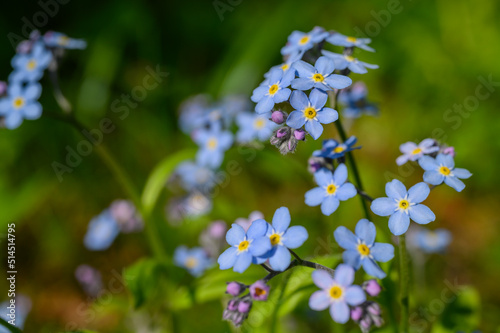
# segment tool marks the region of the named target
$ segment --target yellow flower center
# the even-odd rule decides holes
[[[330,288],[329,293],[331,297],[331,298],[335,299],[339,299],[342,295],[343,291],[342,290],[339,286],[334,286]]]
[[[399,204],[399,208],[403,210],[405,210],[409,208],[410,204],[408,200],[402,199],[404,200],[400,200]]]
[[[22,97],[18,97],[14,99],[13,104],[14,108],[18,109],[24,106],[25,102],[25,101]]]
[[[347,55],[344,56],[344,57],[347,61],[352,62],[356,59],[355,58],[351,56]]]
[[[217,139],[213,138],[210,138],[208,141],[207,145],[209,149],[214,150],[217,146]]]
[[[26,67],[28,70],[32,70],[36,68],[37,63],[36,61],[32,59],[33,60],[28,61],[28,64],[27,62]]]
[[[337,187],[333,184],[331,184],[327,186],[326,190],[328,195],[333,195],[336,191]]]
[[[312,78],[314,82],[323,82],[324,80],[324,76],[322,74],[318,73],[317,73],[313,75]]]
[[[276,84],[274,84],[270,86],[269,89],[269,95],[273,95],[279,90],[279,86]]]
[[[290,66],[288,65],[290,64],[285,64],[287,63],[281,65],[281,69],[284,71],[288,70]]]
[[[338,146],[332,150],[334,151],[332,152],[339,153],[340,153],[344,151],[345,149],[344,147],[339,145],[340,146]]]
[[[422,152],[422,149],[420,148],[415,148],[412,152],[413,156],[414,155],[418,154]]]
[[[311,38],[307,35],[303,37],[299,40],[299,44],[302,45],[306,44],[310,39]]]
[[[249,241],[245,240],[241,242],[240,243],[238,246],[238,251],[243,252],[241,251],[246,251],[248,249],[249,245]]]
[[[186,260],[185,265],[186,267],[191,269],[192,268],[196,267],[196,266],[198,262],[196,258],[190,257]]]
[[[278,234],[274,234],[270,236],[270,241],[272,245],[273,246],[278,245],[280,242],[281,236]]]
[[[263,118],[257,118],[254,123],[254,126],[256,129],[260,129],[264,127],[265,123],[265,122]]]
[[[368,256],[370,254],[370,250],[368,246],[365,244],[359,244],[357,248],[359,253],[363,256]]]
[[[316,108],[311,107],[307,107],[303,112],[305,117],[310,120],[314,119],[316,117],[317,113],[315,109]]]
[[[439,169],[439,171],[442,175],[447,176],[451,173],[451,171],[448,167],[444,166],[441,166]]]
[[[256,287],[254,291],[255,296],[262,296],[267,294],[267,291],[264,289],[263,289]]]
[[[357,38],[353,37],[347,37],[346,40],[351,43],[355,43],[357,40]]]

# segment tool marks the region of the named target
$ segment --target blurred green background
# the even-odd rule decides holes
[[[227,9],[221,14],[212,1],[68,1],[64,4],[42,0],[4,3],[0,16],[0,79],[7,79],[14,50],[8,36],[22,36],[26,20],[30,22],[40,12],[54,13],[40,29],[60,31],[89,42],[86,51],[68,51],[59,71],[63,92],[74,105],[76,117],[93,129],[106,114],[116,125],[116,130],[104,137],[104,144],[133,178],[134,185],[140,190],[152,169],[165,157],[184,148],[194,148],[194,144],[177,129],[177,113],[180,102],[191,95],[206,92],[217,98],[233,93],[250,95],[270,66],[280,63],[280,50],[293,30],[309,31],[317,25],[351,35],[372,37],[375,53],[357,51],[356,57],[381,67],[364,75],[351,75],[354,81],[362,79],[368,86],[370,99],[380,105],[380,118],[365,117],[350,126],[349,133],[357,136],[363,149],[355,152],[367,192],[376,197],[383,195],[384,182],[398,176],[409,186],[421,180],[422,170],[395,166],[399,143],[433,137],[456,147],[456,164],[474,173],[462,194],[441,186],[426,201],[438,218],[429,226],[450,228],[454,238],[447,256],[433,256],[428,263],[426,288],[413,288],[412,313],[418,313],[420,332],[452,332],[476,329],[492,333],[500,323],[500,254],[498,204],[500,200],[498,170],[500,146],[499,98],[500,80],[500,2],[494,0],[308,1],[220,1],[215,3]],[[124,289],[92,305],[75,281],[74,270],[81,262],[100,268],[105,283],[150,252],[144,234],[120,235],[108,251],[88,252],[81,243],[89,221],[116,199],[128,197],[94,151],[59,182],[50,164],[65,161],[66,146],[74,147],[81,139],[76,131],[53,117],[61,113],[54,99],[49,80],[44,77],[42,101],[44,116],[38,121],[25,121],[17,131],[0,130],[0,234],[5,236],[7,223],[16,222],[18,275],[18,290],[31,298],[34,305],[26,323],[26,332],[53,332],[67,330],[69,323],[101,332],[229,332],[234,329],[219,319],[226,301],[223,294],[226,279],[241,279],[250,281],[265,275],[257,266],[242,277],[235,273],[210,271],[207,278],[192,280],[179,269],[168,268],[164,271],[149,260],[135,269],[160,270],[145,297],[152,302],[134,311],[131,293]],[[243,169],[215,199],[213,212],[206,218],[187,222],[175,227],[168,224],[162,211],[169,194],[164,190],[151,220],[161,229],[162,245],[170,257],[177,244],[197,245],[197,235],[210,220],[222,219],[229,223],[258,209],[270,219],[275,209],[284,205],[291,208],[292,223],[307,226],[311,237],[298,252],[302,256],[338,253],[331,234],[339,224],[352,228],[362,215],[358,199],[347,200],[332,217],[322,216],[319,209],[305,206],[302,195],[314,185],[305,168],[308,156],[322,144],[309,139],[295,154],[283,157],[271,146],[259,152],[250,163],[234,149],[225,160],[237,160]],[[307,294],[292,298],[278,311],[268,304],[258,304],[251,325],[244,326],[242,331],[315,331],[356,332],[355,326],[334,326],[327,312],[316,313],[308,309],[307,302]],[[122,120],[110,110],[112,103],[141,83],[149,67],[169,72],[169,76]],[[435,301],[447,287],[446,281],[466,286],[457,301],[440,308]],[[202,298],[181,299],[180,290],[207,290]],[[331,124],[323,135],[337,135]],[[386,229],[386,218],[373,220]],[[478,91],[489,96],[475,99]],[[277,279],[271,285],[276,288],[283,280]],[[485,88],[486,81],[498,82]],[[8,289],[2,278],[0,288]]]

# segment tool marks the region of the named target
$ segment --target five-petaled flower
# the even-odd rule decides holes
[[[450,231],[445,229],[441,228],[435,230],[431,230],[424,228],[420,228],[412,233],[412,238],[413,245],[421,250],[426,253],[443,253],[446,249],[450,243],[452,238]]]
[[[334,61],[327,57],[323,56],[317,59],[314,66],[302,60],[296,61],[293,65],[297,72],[298,78],[294,79],[291,84],[292,88],[300,90],[308,90],[314,88],[325,90],[342,89],[347,87],[352,84],[352,80],[346,76],[332,73],[335,69]]]
[[[376,105],[372,103],[367,100],[368,91],[366,86],[362,81],[358,81],[348,88],[341,90],[338,96],[338,103],[343,106],[342,113],[344,117],[349,118],[359,118],[362,114],[371,115],[373,116],[378,114],[378,109]]]
[[[204,193],[208,192],[215,184],[215,174],[213,170],[204,166],[201,166],[193,162],[187,161],[180,164],[179,165],[176,170],[176,174],[180,177],[182,187],[187,191],[191,191],[196,189]]]
[[[313,30],[308,33],[306,33],[299,31],[293,31],[291,35],[288,38],[287,44],[281,49],[281,54],[285,56],[287,55],[294,56],[298,55],[302,56],[305,52],[313,47],[315,43],[318,43],[326,39],[330,35],[324,29],[316,26]]]
[[[30,83],[23,87],[20,83],[14,82],[8,85],[7,92],[8,92],[7,96],[0,99],[0,116],[5,116],[5,126],[9,129],[14,129],[20,126],[24,118],[25,119],[33,120],[39,118],[42,113],[42,105],[37,101],[41,93],[42,89],[40,83]]]
[[[408,161],[415,161],[419,159],[426,154],[431,154],[437,152],[440,148],[436,145],[436,141],[429,138],[422,141],[417,145],[417,144],[413,142],[407,142],[400,145],[400,150],[403,154],[396,159],[396,163],[399,165],[403,165]]]
[[[272,269],[278,271],[283,271],[290,265],[291,259],[291,255],[289,249],[294,249],[300,247],[308,237],[308,231],[302,226],[295,226],[289,227],[291,220],[290,213],[287,207],[278,208],[273,216],[272,225],[268,225],[266,234],[272,246],[271,250],[261,258],[265,259],[269,258],[269,263]]]
[[[314,175],[316,182],[319,186],[305,193],[305,203],[310,206],[316,206],[321,204],[321,210],[323,214],[329,216],[338,208],[340,201],[344,201],[353,197],[357,194],[356,189],[353,184],[346,182],[348,176],[346,164],[341,164],[335,169],[334,173],[324,168],[316,172]]]
[[[324,140],[322,149],[313,152],[313,156],[317,157],[321,157],[333,159],[343,157],[346,153],[356,149],[360,149],[360,146],[354,147],[355,143],[357,142],[357,138],[354,136],[349,137],[343,144],[333,139]]]
[[[55,47],[69,49],[85,49],[87,45],[85,41],[81,39],[75,39],[71,38],[64,34],[59,32],[49,31],[44,34],[43,39],[44,43],[49,47]]]
[[[238,142],[245,143],[249,142],[255,139],[262,141],[264,141],[270,138],[272,134],[274,129],[276,128],[276,124],[270,120],[271,113],[259,114],[245,112],[237,115],[236,119],[239,129],[236,135],[236,139]]]
[[[421,203],[428,197],[430,190],[427,184],[423,182],[416,184],[407,191],[405,186],[399,180],[395,179],[385,185],[386,193],[388,197],[378,198],[373,201],[371,205],[371,210],[376,214],[380,216],[390,216],[389,221],[389,227],[392,233],[397,236],[404,234],[408,229],[410,222],[410,218],[415,222],[419,224],[426,224],[435,220],[435,215],[429,208]]]
[[[32,82],[40,80],[45,70],[49,65],[52,59],[52,53],[46,49],[44,44],[41,42],[36,42],[33,46],[31,52],[27,54],[18,54],[12,58],[12,65],[14,69],[9,78],[9,82]]]
[[[306,131],[316,140],[320,137],[323,131],[321,124],[328,124],[338,120],[338,112],[335,110],[324,106],[326,103],[328,96],[326,93],[318,89],[314,89],[310,92],[309,99],[304,92],[297,90],[292,93],[290,100],[291,105],[295,110],[291,112],[286,121],[287,125],[295,129],[298,129],[304,126]]]
[[[233,141],[232,134],[228,131],[220,131],[220,127],[215,126],[208,130],[201,130],[196,133],[194,140],[200,147],[196,157],[199,165],[205,166],[216,169],[221,165],[224,158],[224,152],[231,147]]]
[[[271,244],[268,237],[265,237],[268,225],[264,220],[257,220],[252,223],[247,232],[238,224],[232,224],[232,228],[226,233],[226,240],[231,247],[221,254],[218,259],[218,262],[222,270],[231,268],[232,266],[235,272],[243,273],[250,265],[255,257],[263,256],[266,253],[271,249]]]
[[[340,54],[325,50],[322,50],[322,54],[330,58],[334,61],[336,70],[343,70],[347,68],[354,73],[360,74],[364,74],[368,72],[366,68],[376,69],[380,66],[374,64],[370,64],[365,62],[360,61],[352,56],[348,55]]]
[[[204,249],[200,247],[190,249],[185,246],[179,246],[174,253],[174,261],[177,266],[184,268],[188,270],[190,274],[196,277],[200,276],[204,271],[212,265],[212,260],[208,256]]]
[[[350,317],[350,311],[349,306],[356,306],[362,303],[366,300],[366,296],[362,288],[356,285],[352,285],[354,278],[354,269],[350,266],[345,264],[339,264],[335,270],[333,279],[328,272],[321,270],[316,270],[312,273],[312,277],[315,284],[322,289],[313,293],[309,300],[309,305],[311,309],[318,311],[324,310],[329,307],[330,314],[333,320],[338,323],[346,323]]]
[[[325,40],[332,44],[337,46],[350,47],[357,47],[371,52],[375,52],[374,49],[367,45],[371,42],[371,38],[357,38],[349,36],[344,35],[339,33],[334,33]]]
[[[294,70],[285,72],[279,68],[275,68],[270,73],[268,78],[258,87],[254,90],[250,100],[256,103],[255,111],[260,114],[270,112],[273,108],[275,104],[287,101],[290,96],[291,91],[288,87],[295,76]]]
[[[355,234],[343,226],[338,227],[334,233],[335,239],[340,246],[346,250],[343,254],[343,259],[345,263],[357,270],[362,266],[365,272],[380,279],[384,278],[386,274],[379,266],[376,262],[386,262],[390,260],[394,257],[394,245],[386,243],[375,243],[376,231],[375,225],[366,219],[361,219],[357,224],[355,228]]]
[[[465,188],[465,184],[459,179],[467,179],[473,175],[468,170],[461,168],[455,168],[454,160],[452,156],[447,154],[438,154],[435,159],[429,156],[424,156],[419,159],[419,164],[425,171],[423,177],[424,181],[432,185],[441,185],[443,182],[454,189],[459,192]]]

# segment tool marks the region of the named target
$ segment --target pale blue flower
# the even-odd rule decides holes
[[[87,249],[94,251],[99,251],[104,250],[110,247],[113,242],[120,232],[120,227],[117,222],[113,217],[109,209],[106,209],[99,215],[91,220],[88,226],[87,232],[84,238],[84,244]]]
[[[283,70],[276,68],[271,71],[268,78],[258,87],[252,93],[251,100],[256,103],[255,111],[260,114],[266,113],[271,111],[276,103],[286,102],[290,96],[291,91],[288,87],[295,76],[294,71],[283,72]]]
[[[9,129],[14,129],[20,126],[24,119],[33,120],[38,119],[42,113],[42,105],[37,101],[40,96],[42,89],[40,83],[30,83],[23,87],[20,83],[14,82],[9,84],[7,91],[8,93],[6,97],[0,98],[0,116],[5,117],[5,126]]]
[[[84,40],[80,39],[76,39],[70,38],[66,35],[59,32],[49,31],[44,34],[43,39],[44,43],[49,47],[56,47],[68,49],[86,49],[87,44]]]
[[[305,52],[312,48],[315,44],[320,42],[326,39],[330,34],[320,27],[316,27],[308,33],[297,31],[293,31],[291,35],[288,38],[287,44],[281,49],[281,54],[285,56],[287,55],[291,55],[293,56],[299,54],[302,56]]]
[[[219,168],[223,161],[225,151],[229,149],[233,142],[232,134],[228,131],[220,131],[220,127],[214,126],[213,128],[206,130],[201,130],[196,133],[194,140],[199,146],[200,148],[196,156],[196,160],[199,165],[209,167],[214,169]]]
[[[327,50],[322,50],[322,54],[330,58],[334,61],[336,70],[343,70],[347,68],[352,72],[359,74],[364,74],[368,72],[366,68],[376,69],[380,66],[360,61],[357,59],[349,55],[338,54]]]
[[[246,143],[256,139],[260,141],[265,141],[269,139],[277,125],[270,120],[271,112],[263,114],[247,113],[242,113],[238,114],[236,118],[236,122],[239,128],[236,136],[236,140],[241,143]]]
[[[29,54],[18,54],[12,58],[12,66],[14,70],[9,77],[9,83],[33,82],[41,79],[45,70],[49,65],[52,59],[52,54],[45,46],[42,42],[35,42]]]
[[[334,33],[325,40],[333,45],[347,47],[357,47],[371,52],[375,52],[375,50],[367,45],[371,42],[371,38],[357,38],[349,36],[344,35],[339,33]]]
[[[448,154],[438,154],[435,159],[429,156],[424,156],[419,159],[419,164],[425,171],[423,177],[424,181],[432,185],[441,185],[443,182],[457,191],[460,192],[465,188],[465,184],[459,179],[467,179],[473,175],[468,170],[461,168],[455,168],[454,158]]]
[[[413,235],[414,239],[414,245],[418,247],[421,250],[426,253],[443,253],[447,248],[451,242],[452,238],[450,231],[441,228],[434,230],[424,229],[426,228],[420,228],[419,230],[415,231]]]
[[[399,165],[403,165],[408,161],[416,161],[426,154],[431,154],[436,152],[440,149],[435,140],[430,138],[422,140],[418,145],[413,142],[407,142],[400,145],[400,150],[403,154],[396,159],[396,163]]]
[[[204,271],[212,266],[213,262],[208,256],[204,249],[200,247],[191,248],[191,249],[185,246],[180,246],[175,249],[174,255],[174,261],[177,266],[187,269],[191,275],[197,277],[203,274]]]
[[[376,105],[367,101],[367,97],[368,91],[365,84],[361,81],[357,81],[351,86],[345,89],[341,90],[338,96],[338,103],[343,106],[342,111],[343,116],[347,118],[359,118],[362,114],[371,115],[373,116],[378,114],[378,109]]]
[[[318,157],[322,157],[332,159],[343,157],[346,153],[361,148],[360,146],[354,147],[358,139],[354,136],[349,137],[343,144],[334,139],[323,140],[323,146],[321,150],[317,150],[313,152],[313,156]]]
[[[313,88],[317,88],[325,91],[330,90],[347,88],[353,81],[348,77],[343,75],[333,74],[335,68],[334,61],[327,57],[323,56],[317,59],[315,65],[313,66],[306,62],[301,60],[294,62],[293,67],[297,70],[298,78],[294,79],[291,84],[292,88],[300,90],[308,90]]]

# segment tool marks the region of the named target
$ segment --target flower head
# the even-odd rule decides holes
[[[262,141],[264,141],[270,138],[276,125],[273,121],[269,120],[271,113],[264,114],[246,113],[241,113],[236,116],[236,121],[239,127],[236,137],[236,141],[243,143],[249,142],[255,139]]]
[[[312,48],[315,44],[320,42],[324,40],[328,37],[329,33],[323,30],[325,29],[316,26],[313,30],[308,33],[297,31],[293,31],[291,35],[288,37],[288,41],[286,45],[281,49],[281,54],[285,56],[289,55],[293,56],[298,54],[302,55],[308,50]]]
[[[79,265],[75,271],[75,276],[84,291],[91,297],[97,297],[99,293],[103,288],[103,283],[101,273],[96,269],[91,266],[84,264]]]
[[[347,182],[347,169],[345,164],[340,164],[333,173],[326,169],[322,169],[315,173],[314,175],[316,182],[319,186],[309,191],[305,194],[305,203],[309,206],[316,206],[321,204],[321,210],[323,214],[329,216],[338,208],[340,201],[344,201],[353,197],[357,194],[356,189],[353,184]]]
[[[188,247],[184,246],[180,246],[175,249],[174,255],[174,261],[177,266],[187,269],[190,274],[196,277],[200,276],[207,269],[211,266],[213,262],[207,255],[203,248],[197,247],[189,249]]]
[[[266,284],[263,280],[259,280],[255,282],[249,287],[250,295],[253,300],[260,301],[266,301],[268,298],[269,294],[270,286]]]
[[[333,45],[347,47],[357,47],[371,52],[375,52],[375,50],[367,45],[371,42],[371,38],[357,38],[349,36],[344,35],[339,33],[334,33],[325,40]]]
[[[127,233],[136,232],[142,230],[144,225],[142,218],[132,202],[129,200],[116,200],[111,204],[110,209],[111,214],[118,224],[120,228],[123,233]]]
[[[343,144],[333,139],[324,140],[322,149],[313,152],[313,156],[318,157],[322,157],[332,159],[340,158],[344,156],[348,152],[361,148],[360,146],[354,147],[358,139],[354,136],[349,137]]]
[[[176,170],[176,174],[180,177],[181,185],[185,190],[189,191],[198,190],[204,193],[209,192],[215,185],[215,172],[211,169],[207,167],[198,165],[199,164],[188,161],[180,163]]]
[[[366,300],[366,296],[362,288],[356,285],[352,285],[354,278],[354,269],[346,264],[341,264],[337,266],[333,279],[330,274],[322,270],[316,270],[312,273],[312,277],[315,284],[322,289],[313,293],[309,300],[309,305],[312,310],[320,311],[329,308],[332,319],[338,323],[346,323],[350,317],[350,311],[349,306],[358,306]]]
[[[228,282],[226,288],[226,293],[236,297],[237,296],[238,296],[246,290],[247,286],[247,285],[234,281],[230,282]]]
[[[88,226],[87,232],[84,238],[84,244],[86,248],[93,251],[97,251],[104,250],[110,247],[113,242],[120,232],[120,228],[117,222],[112,215],[109,209],[106,209],[99,215],[91,220]]]
[[[394,257],[394,246],[391,244],[375,242],[376,233],[376,229],[374,224],[366,219],[362,219],[357,223],[354,234],[349,230],[342,226],[338,227],[334,233],[335,239],[340,246],[346,250],[343,254],[343,258],[344,262],[357,270],[363,265],[365,272],[382,280],[386,275],[384,271],[378,266],[377,262],[386,262],[390,260]]]
[[[352,72],[359,74],[364,74],[368,72],[366,68],[376,69],[380,66],[360,61],[350,55],[339,54],[325,50],[322,50],[322,54],[330,58],[334,61],[336,70],[343,70],[347,68]]]
[[[465,184],[459,179],[467,179],[473,175],[468,170],[461,168],[455,168],[455,164],[452,155],[444,154],[438,154],[435,159],[429,156],[424,156],[420,158],[419,163],[421,167],[425,170],[423,177],[424,181],[432,185],[441,185],[443,182],[454,189],[459,192],[465,188]]]
[[[377,115],[378,109],[376,105],[367,101],[367,97],[368,91],[365,84],[359,81],[352,85],[352,86],[342,90],[341,91],[338,96],[338,101],[343,107],[342,114],[347,118],[359,118],[362,114],[373,115]]]
[[[196,143],[201,147],[196,155],[197,163],[202,166],[206,166],[215,169],[221,165],[224,158],[225,151],[230,148],[233,142],[233,138],[231,133],[227,131],[220,131],[220,128],[216,127],[207,130],[200,130],[197,134],[195,138]]]
[[[403,165],[408,161],[415,161],[419,159],[423,156],[427,154],[431,154],[437,152],[440,148],[436,145],[436,141],[432,139],[425,139],[418,144],[418,145],[413,142],[407,142],[400,145],[400,150],[403,154],[396,159],[396,163],[399,165]]]
[[[30,53],[24,54],[18,54],[12,58],[12,65],[14,69],[9,78],[9,82],[19,83],[24,82],[32,82],[40,80],[45,70],[49,65],[52,59],[52,53],[46,49],[44,44],[41,42],[35,42]]]
[[[389,227],[392,233],[397,236],[404,234],[408,229],[410,222],[410,218],[415,222],[419,224],[426,224],[435,220],[435,215],[429,208],[420,203],[426,199],[430,192],[428,185],[423,182],[416,184],[407,191],[405,186],[398,180],[394,179],[386,184],[386,193],[388,197],[378,198],[373,201],[371,205],[371,210],[376,214],[380,216],[390,216],[389,221]]]
[[[313,88],[317,88],[323,90],[343,89],[351,85],[352,81],[349,77],[332,73],[335,69],[334,61],[327,57],[323,56],[318,58],[314,66],[302,60],[296,61],[293,65],[297,72],[299,77],[293,80],[291,84],[292,88],[302,90],[308,90]]]
[[[382,289],[382,288],[378,282],[374,279],[370,279],[372,280],[365,281],[362,286],[366,293],[371,296],[374,297],[378,296]]]
[[[247,232],[238,224],[233,224],[231,229],[226,233],[226,240],[231,247],[229,248],[219,256],[218,261],[221,270],[228,269],[232,267],[235,272],[243,273],[250,265],[254,261],[254,257],[258,257],[263,255],[271,249],[271,245],[269,238],[265,237],[267,230],[267,223],[262,220],[257,220],[252,223]]]
[[[447,248],[451,242],[452,238],[450,231],[445,229],[441,228],[435,230],[431,230],[423,228],[420,228],[414,232],[412,236],[412,245],[416,247],[422,251],[426,253],[443,253]]]
[[[288,126],[298,129],[304,126],[306,131],[316,140],[320,137],[323,131],[321,124],[328,124],[338,120],[338,113],[336,110],[323,106],[325,106],[328,96],[326,93],[318,89],[313,89],[308,97],[304,92],[297,90],[292,93],[290,100],[291,105],[295,110],[290,113],[286,122]]]
[[[252,93],[251,100],[256,103],[255,111],[260,114],[266,113],[271,111],[276,103],[285,102],[290,97],[291,91],[288,87],[295,76],[294,71],[283,72],[281,69],[277,68],[271,71],[268,78],[258,87]]]
[[[55,47],[67,49],[85,49],[87,45],[85,41],[81,39],[76,39],[70,38],[66,35],[59,32],[49,31],[44,34],[43,39],[44,43],[49,47]]]
[[[5,126],[9,129],[14,129],[20,126],[24,119],[34,120],[39,118],[42,113],[42,105],[37,101],[40,96],[42,89],[40,83],[29,83],[24,87],[19,83],[15,82],[10,84],[7,89],[8,93],[6,97],[0,98],[0,116],[5,116]]]
[[[289,227],[291,220],[290,213],[287,207],[278,208],[273,216],[272,225],[268,225],[266,234],[272,247],[268,252],[261,256],[263,262],[267,259],[269,259],[269,263],[272,269],[278,271],[284,271],[290,265],[291,259],[291,255],[289,249],[294,249],[299,247],[307,240],[308,236],[307,230],[302,226],[295,226]]]

